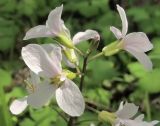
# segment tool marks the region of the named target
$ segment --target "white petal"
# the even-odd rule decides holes
[[[153,126],[159,123],[159,121],[157,120],[153,120],[155,121],[150,122]]]
[[[74,117],[75,116],[79,116],[83,114],[85,106],[84,100],[82,95],[78,87],[73,81],[66,79],[64,83],[61,87],[56,90],[56,99],[58,104],[61,109],[69,115]]]
[[[62,34],[63,34],[70,39],[71,39],[70,31],[69,30],[65,25],[63,22],[62,29]]]
[[[126,34],[128,30],[128,22],[126,16],[126,14],[123,8],[118,5],[117,4],[117,9],[119,13],[122,23],[122,36],[124,37]]]
[[[24,38],[22,39],[25,40],[32,39],[32,38],[47,37],[54,37],[55,35],[49,31],[49,29],[44,25],[40,25],[32,28],[28,31],[27,32]]]
[[[143,122],[139,122],[132,120],[123,120],[123,125],[126,126],[147,126],[149,125],[145,125],[147,124]]]
[[[119,110],[121,111],[116,112],[117,116],[122,119],[127,119],[131,118],[136,114],[138,110],[138,106],[137,106],[132,103],[126,103],[123,107],[123,109]]]
[[[142,32],[133,32],[135,33],[131,33],[126,36],[123,40],[124,42],[124,46],[125,50],[127,48],[131,48],[136,51],[139,52],[146,52],[152,49],[153,47],[152,43],[150,42],[146,34]]]
[[[122,38],[122,34],[120,30],[113,26],[111,26],[110,29],[117,39],[121,39]]]
[[[117,112],[123,109],[123,106],[124,102],[122,100],[120,104]]]
[[[100,40],[100,36],[97,31],[93,30],[87,30],[84,32],[79,32],[73,37],[73,41],[74,45],[79,43],[83,41],[89,40],[90,39],[94,39],[95,41],[99,41]]]
[[[52,60],[47,53],[40,45],[34,44],[30,44],[22,48],[22,53],[21,51],[22,57],[23,59],[26,64],[31,70],[37,74],[40,74],[41,76],[48,77],[53,77],[58,74],[61,73],[61,68],[58,67]]]
[[[135,57],[147,70],[152,70],[152,66],[153,67],[152,63],[150,59],[145,53],[141,52],[135,52],[137,51],[130,49],[125,50],[127,51]]]
[[[10,106],[10,109],[11,113],[17,115],[21,113],[25,110],[28,105],[26,99],[27,99],[27,95],[26,97],[20,99],[14,100]]]
[[[35,108],[37,108],[41,107],[47,103],[49,103],[47,102],[51,99],[55,92],[56,88],[55,86],[50,84],[45,83],[43,84],[39,84],[35,89],[33,93],[28,96],[27,101],[28,104]]]
[[[36,74],[30,70],[30,78],[28,78],[28,80],[31,84],[36,85],[40,83],[40,77]]]
[[[62,56],[61,49],[58,45],[54,44],[44,44],[40,46],[42,46],[43,49],[44,47],[44,50],[48,53],[51,58],[53,63],[55,63],[60,69],[61,67]]]
[[[61,32],[63,24],[63,21],[61,20],[61,16],[63,9],[63,5],[59,6],[61,7],[56,7],[55,9],[51,11],[46,22],[46,26],[50,29],[51,32],[57,35]]]
[[[70,67],[71,68],[75,68],[76,67],[75,64],[71,63],[64,54],[63,56],[63,60],[66,66]]]
[[[144,117],[144,114],[142,114],[138,116],[133,120],[138,121],[143,121]]]

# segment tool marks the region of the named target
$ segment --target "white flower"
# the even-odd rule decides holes
[[[73,42],[74,45],[80,43],[78,42],[84,41],[89,39],[93,39],[97,41],[99,41],[100,37],[97,31],[88,29],[84,32],[79,32],[74,36],[72,40],[71,39],[70,31],[69,31],[65,25],[63,20],[61,18],[62,13],[63,9],[63,5],[59,6],[61,7],[56,7],[55,9],[51,11],[46,22],[46,25],[41,25],[31,28],[26,34],[24,38],[24,40],[27,40],[32,38],[47,37],[51,37],[55,38],[58,37],[62,37],[64,39],[66,38],[72,42]],[[62,43],[61,41],[66,41],[61,39],[62,40],[58,42]]]
[[[115,113],[117,118],[115,122],[115,126],[123,126],[121,125],[126,126],[153,126],[157,124],[158,123],[160,122],[156,120],[155,121],[149,122],[143,121],[144,115],[142,114],[138,115],[140,116],[135,117],[136,113],[137,115],[138,109],[139,107],[135,105],[132,103],[125,103],[123,106],[123,102],[121,102],[119,108],[117,112]]]
[[[118,5],[117,4],[117,9],[120,15],[120,17],[122,21],[122,31],[121,31],[118,29],[112,26],[111,28],[110,26],[110,29],[114,34],[116,38],[122,42],[123,42],[123,46],[122,48],[127,51],[131,54],[136,57],[139,62],[143,64],[145,68],[150,69],[148,70],[152,69],[152,63],[148,56],[144,53],[152,49],[153,47],[153,46],[149,40],[145,33],[141,32],[132,32],[134,33],[127,34],[128,28],[128,23],[124,9]]]
[[[71,37],[70,32],[65,25],[63,20],[61,18],[62,13],[63,9],[63,5],[59,6],[61,7],[56,7],[55,9],[51,11],[46,22],[46,25],[41,25],[31,28],[26,34],[24,38],[24,40],[31,39],[31,38],[48,37],[52,37],[56,39],[57,41],[63,48],[67,53],[72,53],[65,56],[70,56],[66,58],[64,55],[64,60],[67,65],[74,68],[75,66],[73,63],[77,62],[77,57],[73,49],[75,45],[81,42],[86,40],[93,39],[96,41],[99,41],[100,37],[97,31],[89,29],[83,32],[78,32],[78,33],[74,35],[73,40]],[[69,62],[68,60],[69,58]],[[68,49],[69,48],[71,49]]]
[[[61,63],[62,57],[61,52],[61,48],[56,46],[52,44],[45,44],[41,46],[36,44],[30,44],[25,47],[22,48],[22,57],[27,66],[34,72],[44,78],[50,81],[43,84],[44,88],[44,90],[38,90],[33,93],[30,97],[28,97],[27,103],[33,106],[34,107],[40,107],[46,103],[46,101],[49,101],[51,97],[55,95],[58,104],[61,109],[65,112],[71,116],[80,116],[84,111],[85,105],[83,97],[78,87],[74,82],[67,78],[66,74],[62,71]]]
[[[31,71],[30,72],[30,76],[26,81],[27,90],[29,94],[29,95],[19,99],[14,100],[11,104],[10,106],[10,110],[13,114],[17,115],[21,113],[25,110],[28,105],[28,104],[32,106],[33,105],[28,102],[28,101],[36,91],[37,92],[45,90],[45,88],[43,84],[43,82],[41,82],[39,76],[38,76],[34,73]],[[41,101],[46,103],[47,102],[46,100],[48,99],[43,99],[44,101],[41,100]],[[41,99],[41,96],[43,96],[43,95],[39,95],[39,98],[37,99]],[[53,86],[49,85],[47,86],[51,87]],[[46,93],[44,92],[43,92],[41,93]]]

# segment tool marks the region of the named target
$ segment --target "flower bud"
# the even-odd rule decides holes
[[[116,41],[106,46],[102,49],[102,51],[105,56],[109,56],[113,55],[117,53],[121,50],[123,46],[123,42],[122,41],[118,42],[120,41]]]
[[[78,62],[77,56],[76,55],[74,49],[65,49],[63,50],[64,54],[71,63],[77,64]]]
[[[110,123],[111,125],[114,124],[115,121],[117,117],[116,116],[114,113],[112,113],[105,111],[101,111],[98,116],[98,117],[100,121]]]

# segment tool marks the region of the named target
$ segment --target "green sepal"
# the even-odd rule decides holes
[[[55,40],[64,46],[68,48],[74,49],[72,48],[74,48],[74,44],[73,44],[72,40],[64,35],[57,35],[59,36],[55,37]]]
[[[75,77],[76,79],[76,76],[77,74],[66,69],[64,69],[63,72],[66,76],[68,79],[73,80]]]
[[[102,49],[102,51],[105,56],[109,56],[113,55],[117,53],[121,50],[123,46],[123,42],[121,41],[116,41],[106,46]]]
[[[116,118],[117,118],[115,113],[111,113],[106,111],[101,111],[98,115],[98,117],[99,121],[104,122],[112,124],[111,125],[115,123]]]
[[[66,49],[62,51],[64,52],[64,54],[70,62],[76,64],[78,61],[77,57],[75,53],[74,49]]]

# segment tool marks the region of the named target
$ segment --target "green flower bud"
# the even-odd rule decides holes
[[[70,71],[66,69],[64,69],[63,72],[66,76],[68,79],[73,80],[75,77],[76,79],[76,73]]]
[[[56,40],[61,44],[68,48],[74,48],[74,45],[71,39],[63,35],[57,35],[59,36],[55,37],[55,41]]]
[[[117,53],[121,50],[123,46],[123,42],[122,41],[118,42],[120,41],[116,41],[106,46],[102,49],[102,51],[105,56],[109,56],[113,55]]]
[[[62,51],[64,52],[64,54],[71,63],[77,63],[78,61],[77,57],[75,53],[74,49],[66,49]]]
[[[115,113],[111,113],[106,111],[103,111],[99,113],[98,117],[100,121],[110,123],[112,126],[115,122],[116,118],[117,118]]]

